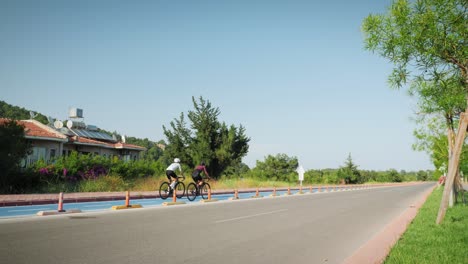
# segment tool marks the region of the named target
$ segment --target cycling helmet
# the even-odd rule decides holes
[[[180,159],[179,158],[175,158],[174,161],[176,163],[180,163]]]
[[[204,161],[202,161],[201,164],[203,166],[205,166],[206,165]]]

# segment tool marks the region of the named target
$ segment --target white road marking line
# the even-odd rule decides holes
[[[250,218],[254,217],[259,216],[270,214],[272,214],[280,212],[286,211],[289,209],[283,209],[279,210],[273,211],[262,213],[251,215],[239,217],[228,219],[215,221],[215,223],[220,223],[232,221],[243,219]]]

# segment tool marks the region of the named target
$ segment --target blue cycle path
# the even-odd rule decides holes
[[[40,211],[53,211],[58,209],[58,204],[45,204],[43,205],[8,206],[4,207],[0,207],[0,219],[5,218],[23,217],[34,216]],[[102,201],[94,202],[63,203],[63,210],[79,209],[83,212],[102,211],[110,211],[113,206],[120,206],[125,204],[125,200]],[[131,200],[129,204],[138,204],[144,207],[153,207],[162,206],[163,203],[173,201],[169,198],[165,200],[158,198],[153,198],[151,199],[143,199]],[[211,198],[221,200],[227,200],[233,196],[233,194],[214,194]],[[240,192],[237,196],[241,199],[252,198],[255,194],[255,192]],[[178,201],[183,201],[188,204],[191,203],[198,202],[203,199],[198,195],[194,201],[190,201],[185,197],[178,199]],[[272,192],[267,192],[263,191],[258,194],[264,197],[270,196]],[[277,196],[284,195],[288,192],[286,191],[277,191]],[[314,188],[311,192],[317,192],[318,190]],[[304,193],[308,193],[310,191],[305,189]]]

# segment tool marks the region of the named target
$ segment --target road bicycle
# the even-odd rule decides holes
[[[208,178],[204,178],[201,185],[198,185],[194,182],[189,183],[187,187],[187,198],[190,202],[191,201],[195,200],[196,196],[199,195],[205,200],[208,199],[208,193],[210,192],[211,188],[210,184],[206,181],[210,180]]]
[[[159,188],[159,192],[160,198],[164,199],[164,200],[173,195],[173,191],[170,186],[170,181],[166,181],[161,184]],[[185,192],[185,184],[182,182],[185,180],[185,176],[177,176],[178,180],[175,185],[174,188],[176,192],[176,197],[180,199],[184,196]]]

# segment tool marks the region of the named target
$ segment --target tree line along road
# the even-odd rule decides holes
[[[0,253],[4,263],[294,263],[340,263],[351,255],[409,207],[434,185],[434,183],[423,183],[415,185],[388,187],[329,193],[284,196],[272,199],[251,199],[213,203],[104,212],[100,212],[29,219],[10,219],[0,221]]]

